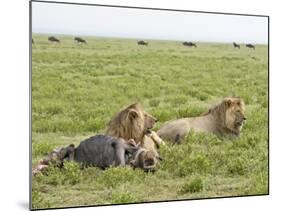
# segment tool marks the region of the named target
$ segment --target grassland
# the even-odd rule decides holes
[[[160,153],[164,160],[156,173],[152,174],[128,168],[111,168],[105,171],[95,168],[80,169],[76,163],[67,163],[64,169],[50,168],[48,175],[39,175],[32,179],[32,207],[37,208],[126,203],[151,201],[246,195],[268,194],[268,58],[266,45],[257,45],[256,50],[246,49],[243,45],[240,49],[234,49],[231,44],[209,43],[199,43],[197,48],[184,47],[179,42],[150,40],[148,46],[137,46],[136,40],[87,37],[88,45],[77,45],[70,36],[59,36],[62,44],[52,44],[47,42],[47,36],[34,34],[35,45],[32,46],[32,166],[54,148],[74,143],[76,145],[85,138],[104,131],[106,124],[114,114],[127,105],[137,101],[141,102],[147,111],[159,119],[155,131],[167,120],[198,115],[210,106],[226,96],[241,96],[246,104],[246,114],[248,119],[240,138],[236,141],[220,140],[214,136],[205,134],[190,134],[182,145],[177,146],[169,144],[160,149]]]

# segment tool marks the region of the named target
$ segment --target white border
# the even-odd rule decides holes
[[[29,101],[28,50],[29,31],[28,27],[29,23],[28,0],[1,1],[0,11],[1,29],[0,37],[2,42],[0,48],[1,56],[0,80],[1,100],[0,116],[1,130],[1,151],[0,155],[1,169],[1,177],[0,181],[1,193],[1,210],[28,210],[28,163],[29,159],[28,154],[29,109],[28,105]],[[207,210],[211,209],[228,211],[241,209],[244,210],[265,210],[280,207],[280,162],[280,143],[278,131],[279,127],[278,117],[281,117],[280,112],[280,96],[278,84],[280,84],[280,41],[281,37],[280,28],[280,7],[277,6],[278,1],[269,0],[267,1],[258,1],[234,0],[230,1],[220,0],[205,1],[201,0],[183,1],[185,0],[112,0],[66,0],[70,2],[100,4],[132,6],[204,11],[234,13],[257,14],[270,16],[270,89],[270,129],[271,133],[270,140],[270,196],[235,198],[202,200],[178,202],[168,202],[152,204],[125,205],[108,207],[81,208],[69,209],[67,210],[120,210],[124,211],[133,209],[140,210],[146,209],[163,210]]]

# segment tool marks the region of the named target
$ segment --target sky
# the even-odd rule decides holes
[[[265,17],[252,16],[230,15],[189,12],[168,11],[158,10],[151,10],[95,6],[63,4],[54,3],[32,2],[32,33],[62,34],[112,37],[142,39],[175,40],[180,41],[222,42],[252,43],[255,44],[267,44],[268,40],[268,19]]]

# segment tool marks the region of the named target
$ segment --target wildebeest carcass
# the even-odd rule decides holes
[[[75,149],[74,158],[75,161],[81,163],[85,166],[95,166],[104,169],[111,166],[121,166],[130,165],[136,168],[140,168],[146,171],[154,171],[158,162],[159,158],[158,154],[155,153],[150,150],[147,150],[137,145],[133,139],[126,141],[123,139],[105,135],[97,135],[85,140],[81,142],[79,146]]]
[[[77,148],[72,144],[65,148],[61,148],[50,153],[47,157],[40,161],[38,165],[32,170],[32,174],[35,175],[48,167],[49,164],[54,164],[59,167],[62,167],[65,160],[70,161],[74,161],[80,163],[84,167],[94,166],[103,169],[105,169],[111,166],[122,166],[129,165],[135,168],[140,168],[146,171],[155,171],[157,164],[160,159],[159,155],[150,150],[145,149],[136,144],[133,139],[126,141],[123,139],[105,135],[96,135],[85,140],[81,142]]]
[[[240,50],[240,45],[234,42],[233,43],[234,48],[239,48]]]
[[[195,43],[191,42],[184,42],[182,43],[184,46],[193,47],[197,47],[197,45]]]
[[[128,164],[128,160],[131,155],[137,151],[137,147],[134,141],[128,142],[121,138],[117,138],[109,136],[101,135],[96,135],[85,140],[81,142],[75,150],[74,160],[78,162],[83,164],[83,166],[95,166],[104,169],[110,166],[119,166],[119,165],[123,166]]]
[[[246,47],[250,48],[254,50],[255,50],[255,46],[252,44],[246,44]]]
[[[75,37],[74,39],[78,44],[81,43],[87,44],[86,40],[80,37]]]
[[[148,42],[146,42],[142,40],[141,40],[136,43],[139,45],[143,45],[148,46]]]
[[[53,36],[49,36],[51,37],[48,37],[48,41],[55,43],[60,43],[60,40],[57,38]]]

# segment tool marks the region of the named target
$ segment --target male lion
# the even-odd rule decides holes
[[[221,103],[211,108],[200,116],[199,117],[185,118],[170,121],[164,124],[156,133],[162,138],[171,140],[175,143],[180,143],[183,138],[187,135],[190,130],[197,132],[209,132],[214,134],[220,137],[224,136],[232,139],[239,137],[242,127],[246,118],[244,114],[245,108],[243,100],[239,98],[234,97],[224,98]]]
[[[130,139],[134,139],[137,144],[141,142],[143,139],[147,131],[148,130],[152,128],[157,120],[157,119],[143,110],[142,106],[138,103],[134,103],[118,113],[109,123],[106,131],[106,135],[123,138],[124,139],[128,141]]]

